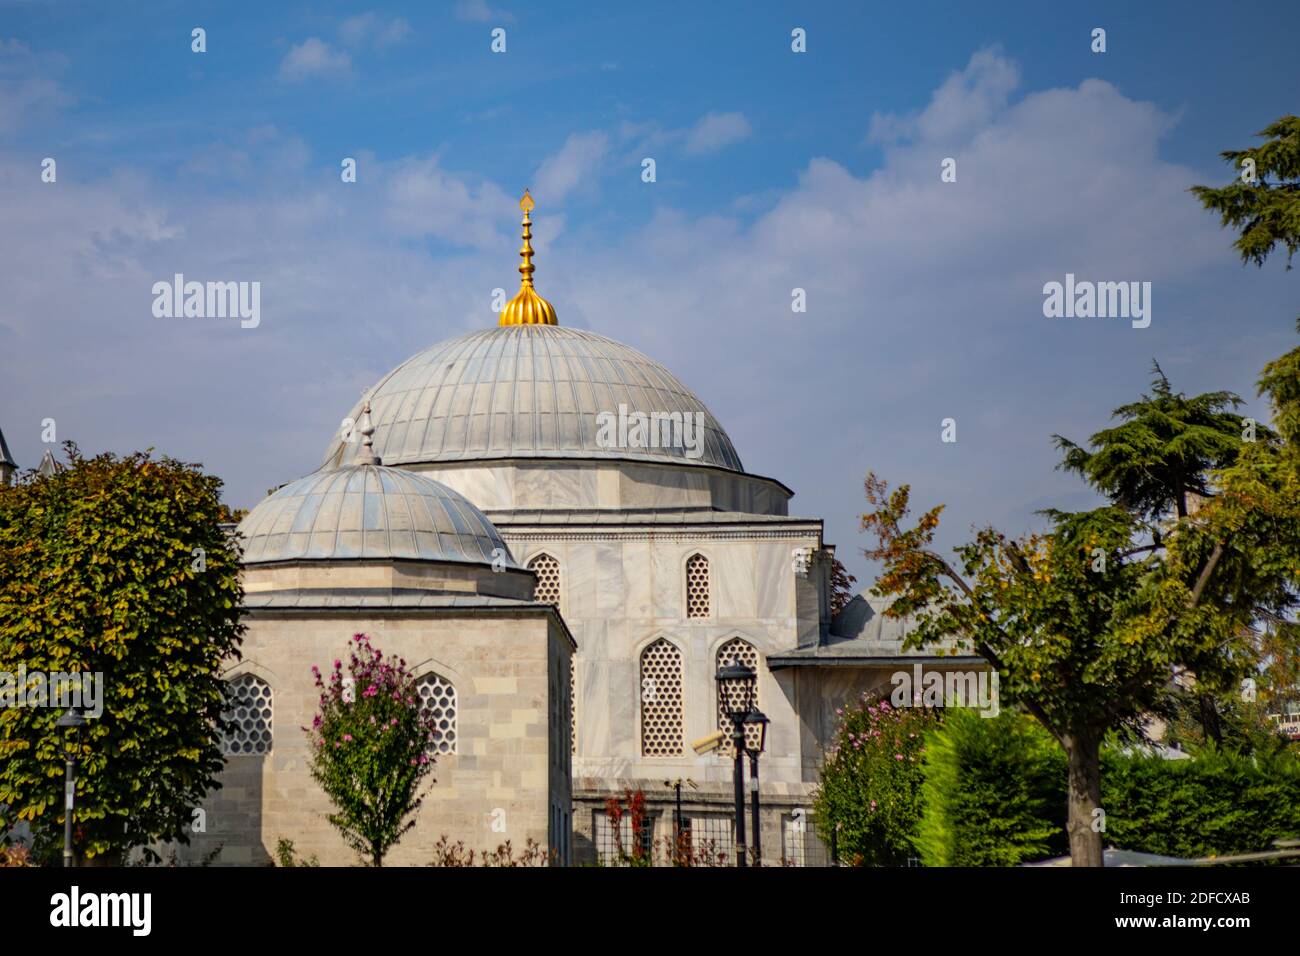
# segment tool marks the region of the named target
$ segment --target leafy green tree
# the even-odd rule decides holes
[[[1058,438],[1066,454],[1064,467],[1079,471],[1112,500],[1107,506],[1079,513],[1048,511],[1050,530],[1013,539],[988,526],[958,549],[955,565],[932,550],[942,505],[925,513],[913,527],[906,526],[910,493],[906,485],[893,492],[872,474],[867,477],[866,496],[875,509],[862,522],[878,539],[867,555],[885,564],[875,592],[898,596],[886,613],[917,618],[908,645],[918,646],[952,637],[984,657],[1000,672],[1003,697],[1019,703],[1053,735],[1066,753],[1068,773],[1068,835],[1075,865],[1101,865],[1101,836],[1092,826],[1094,810],[1101,807],[1100,746],[1108,730],[1130,726],[1164,703],[1174,677],[1193,674],[1198,687],[1210,694],[1235,687],[1259,660],[1254,625],[1262,612],[1283,615],[1292,604],[1298,569],[1291,559],[1300,531],[1272,463],[1283,450],[1280,440],[1262,427],[1246,442],[1247,424],[1226,410],[1236,397],[1220,392],[1188,400],[1172,392],[1160,375],[1156,394],[1117,411],[1125,425],[1097,435],[1090,451]],[[1205,496],[1197,509],[1187,506],[1187,493]]]
[[[160,841],[188,842],[187,826],[224,765],[217,736],[224,702],[223,661],[237,652],[242,632],[237,548],[219,526],[221,482],[192,465],[144,454],[84,458],[73,443],[67,443],[68,467],[46,477],[30,472],[0,494],[0,672],[101,674],[102,713],[79,732],[75,849],[85,857],[117,858],[127,849]],[[61,844],[64,800],[63,740],[56,723],[63,709],[48,705],[0,708],[0,833],[25,820],[44,846]],[[29,705],[38,684],[26,688]]]
[[[1292,257],[1300,246],[1300,117],[1288,114],[1256,135],[1269,139],[1264,144],[1250,149],[1224,151],[1220,155],[1234,167],[1238,177],[1226,187],[1193,186],[1192,191],[1208,210],[1219,212],[1223,226],[1235,228],[1239,233],[1234,245],[1244,261],[1261,266],[1279,243],[1287,249],[1289,271]]]
[[[415,824],[414,818],[423,801],[418,788],[434,767],[429,751],[438,731],[433,713],[423,708],[413,678],[400,657],[385,658],[362,633],[354,636],[346,671],[342,660],[335,660],[328,680],[313,666],[316,684],[320,691],[320,710],[307,730],[312,751],[310,771],[337,809],[326,817],[349,845],[374,867],[381,867],[388,852]]]
[[[1158,519],[1172,511],[1180,518],[1188,516],[1189,495],[1208,496],[1211,470],[1223,468],[1235,462],[1244,440],[1245,420],[1231,410],[1243,404],[1239,396],[1223,390],[1190,397],[1174,390],[1158,363],[1153,363],[1152,393],[1116,409],[1112,416],[1123,423],[1092,435],[1090,451],[1061,436],[1053,436],[1056,446],[1065,453],[1061,468],[1077,473],[1124,509],[1139,516]],[[1276,437],[1267,428],[1256,426],[1256,437],[1267,440]]]
[[[1163,523],[1171,516],[1184,520],[1195,503],[1212,495],[1211,476],[1235,463],[1249,433],[1250,440],[1273,442],[1278,437],[1263,425],[1249,424],[1234,411],[1243,401],[1232,392],[1220,391],[1189,397],[1174,390],[1158,363],[1153,363],[1152,393],[1115,410],[1112,416],[1122,423],[1092,435],[1088,450],[1059,435],[1053,436],[1057,447],[1065,453],[1061,468],[1075,472],[1131,514],[1157,523],[1151,530],[1152,550],[1159,549]],[[1205,689],[1196,695],[1204,734],[1221,745],[1223,740],[1215,694]]]
[[[1255,149],[1225,151],[1220,155],[1238,171],[1238,179],[1220,190],[1199,185],[1192,189],[1207,209],[1220,212],[1222,225],[1239,231],[1235,246],[1244,260],[1261,266],[1280,242],[1288,249],[1288,271],[1300,241],[1300,116],[1284,116],[1257,135],[1269,140]],[[1300,377],[1300,347],[1267,364],[1259,381],[1260,395],[1267,395],[1272,406],[1273,421],[1285,442],[1280,446],[1265,444],[1253,446],[1241,458],[1230,479],[1253,495],[1257,513],[1283,531],[1297,527],[1296,509],[1300,508]],[[1287,611],[1294,605],[1284,601],[1260,608],[1260,657],[1267,665],[1267,687],[1272,693],[1294,695],[1300,675],[1300,627]],[[1286,534],[1280,534],[1272,555],[1280,565],[1300,566],[1300,556],[1292,549],[1288,554]]]

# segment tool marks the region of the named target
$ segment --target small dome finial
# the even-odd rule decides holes
[[[367,464],[378,465],[382,464],[381,459],[374,453],[373,442],[373,436],[375,429],[371,416],[371,409],[370,402],[367,398],[363,405],[361,415],[354,428],[363,438],[362,445],[353,460],[353,464]]]
[[[531,242],[531,212],[535,207],[535,202],[526,188],[519,203],[522,213],[522,244],[519,253],[523,261],[519,267],[521,278],[520,292],[502,309],[499,325],[541,324],[558,325],[555,308],[535,292],[532,276],[535,270],[532,260],[534,252]]]

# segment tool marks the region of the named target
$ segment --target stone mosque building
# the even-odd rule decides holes
[[[393,864],[427,864],[441,835],[477,850],[534,840],[567,864],[611,860],[615,841],[605,802],[640,789],[648,810],[643,833],[632,835],[626,816],[620,825],[623,845],[672,840],[679,782],[683,823],[693,844],[708,842],[732,859],[734,797],[730,743],[701,754],[691,744],[731,725],[720,704],[715,672],[734,661],[757,668],[757,706],[771,719],[759,768],[764,863],[821,864],[827,853],[814,834],[810,806],[823,750],[835,736],[835,707],[867,690],[888,692],[890,673],[923,660],[936,667],[970,666],[970,658],[935,659],[901,651],[901,628],[860,595],[832,622],[830,576],[834,547],[824,542],[822,520],[790,515],[791,490],[777,479],[749,473],[723,427],[685,384],[652,358],[601,334],[559,325],[555,308],[534,290],[529,195],[524,192],[521,288],[491,327],[434,345],[401,363],[372,387],[326,447],[320,469],[271,493],[240,522],[248,626],[241,657],[227,672],[238,730],[225,741],[228,764],[186,858],[203,858],[221,847],[218,864],[267,864],[281,838],[327,865],[356,861],[325,818],[330,804],[308,774],[306,733],[318,700],[310,667],[328,667],[361,631],[415,668],[421,695],[439,722],[434,779],[416,822],[389,858]],[[640,417],[672,423],[651,441]]]

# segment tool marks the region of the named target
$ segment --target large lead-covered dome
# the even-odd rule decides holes
[[[548,324],[513,324],[467,334],[421,351],[388,374],[368,394],[375,426],[374,450],[388,466],[510,458],[548,458],[637,460],[718,467],[739,472],[744,469],[729,437],[700,400],[667,369],[633,348],[589,331]],[[696,458],[684,447],[609,447],[608,434],[599,435],[602,412],[618,418],[621,405],[628,415],[701,414],[703,427]],[[345,461],[352,443],[339,433],[326,452],[324,468]],[[362,402],[348,416],[356,419]]]

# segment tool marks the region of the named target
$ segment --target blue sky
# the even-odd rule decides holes
[[[726,426],[749,470],[779,478],[796,491],[792,512],[825,517],[828,535],[856,572],[862,475],[868,468],[914,486],[918,504],[948,501],[948,544],[985,521],[1024,531],[1037,507],[1084,507],[1090,500],[1073,479],[1053,472],[1052,432],[1085,438],[1146,385],[1153,356],[1185,391],[1227,387],[1252,398],[1258,368],[1293,344],[1298,282],[1279,262],[1244,269],[1186,187],[1227,179],[1218,155],[1297,106],[1299,7],[1270,8],[1265,16],[1203,3],[1086,4],[500,4],[0,3],[0,352],[0,425],[21,464],[40,459],[42,418],[89,450],[154,447],[220,473],[232,504],[250,507],[267,488],[311,471],[359,391],[427,344],[491,323],[490,289],[515,285],[518,192],[527,184],[537,197],[538,286],[568,323],[628,341],[674,369]],[[263,325],[256,330],[151,317],[151,284],[174,273],[263,282]],[[1153,325],[1043,318],[1041,285],[1065,276],[1153,282]],[[341,157],[359,159],[359,183],[339,182]],[[808,289],[809,313],[789,313],[791,287]],[[940,419],[957,417],[958,443],[939,443]],[[940,184],[938,162],[956,156],[959,181]],[[58,183],[40,183],[40,159],[58,159]],[[808,53],[790,52],[790,29],[807,29]],[[190,29],[206,28],[208,52],[190,52]],[[1107,53],[1091,53],[1089,32],[1107,29]],[[658,182],[640,181],[642,157],[656,158]],[[492,28],[506,29],[507,53],[489,51]]]

